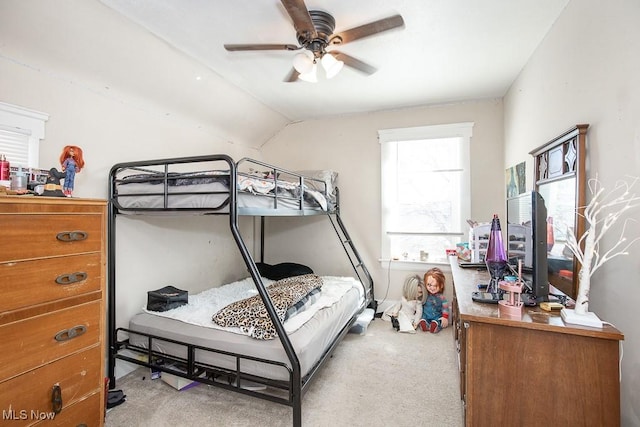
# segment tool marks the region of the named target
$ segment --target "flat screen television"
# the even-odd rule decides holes
[[[512,272],[518,272],[518,261],[522,260],[523,278],[527,287],[526,291],[536,303],[549,300],[549,290],[547,258],[547,212],[544,200],[538,192],[532,191],[507,199],[507,219],[506,236],[507,256]]]

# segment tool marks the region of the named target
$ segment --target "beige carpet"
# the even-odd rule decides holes
[[[459,378],[451,327],[436,334],[425,333],[405,334],[396,332],[389,323],[376,318],[369,326],[365,335],[348,334],[319,373],[303,398],[302,417],[304,427],[380,426],[462,426],[462,407],[459,394]],[[148,370],[141,368],[120,379],[116,386],[127,394],[127,402],[108,411],[106,427],[125,426],[292,426],[292,411],[290,407],[262,400],[201,384],[187,390],[177,391],[162,381],[149,379]]]

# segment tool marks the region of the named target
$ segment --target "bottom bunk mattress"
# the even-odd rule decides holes
[[[241,373],[277,380],[289,381],[289,370],[291,365],[279,338],[264,340],[252,338],[236,328],[221,328],[210,319],[221,307],[257,292],[251,278],[209,290],[189,297],[189,305],[159,313],[145,311],[136,315],[130,320],[129,344],[147,349],[148,338],[133,331],[225,352],[239,354],[251,358],[241,360],[239,369]],[[284,326],[300,363],[302,377],[310,372],[346,325],[353,320],[364,307],[364,290],[361,282],[349,277],[323,276],[321,290],[314,302],[285,321]],[[195,361],[219,368],[232,371],[236,371],[236,357],[198,348],[195,352]],[[157,338],[153,340],[153,350],[160,353],[187,359],[187,350],[185,346]],[[228,291],[233,286],[242,288],[241,293]],[[278,363],[267,363],[256,359],[262,359]],[[267,286],[273,283],[265,278]],[[212,299],[217,300],[210,305]]]

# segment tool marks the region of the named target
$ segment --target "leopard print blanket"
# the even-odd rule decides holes
[[[223,327],[239,327],[246,334],[254,338],[265,340],[277,338],[277,333],[260,295],[256,295],[228,305],[213,315],[212,321]],[[305,275],[286,278],[273,283],[267,290],[279,319],[283,321],[288,308],[294,305],[312,291],[322,286],[322,279],[313,273]]]

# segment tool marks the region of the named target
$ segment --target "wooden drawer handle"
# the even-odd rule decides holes
[[[65,231],[57,234],[56,236],[57,240],[64,242],[69,242],[86,240],[88,236],[88,233],[84,231]]]
[[[62,397],[62,393],[61,388],[58,383],[53,386],[52,393],[51,401],[52,405],[52,411],[56,414],[60,413],[62,409],[63,404]]]
[[[55,279],[55,282],[60,285],[66,285],[75,283],[80,282],[87,279],[88,275],[86,272],[74,272],[76,273],[63,274],[59,276]]]
[[[87,329],[85,325],[78,325],[71,328],[60,331],[55,335],[55,340],[59,342],[64,342],[79,336],[85,333]]]

